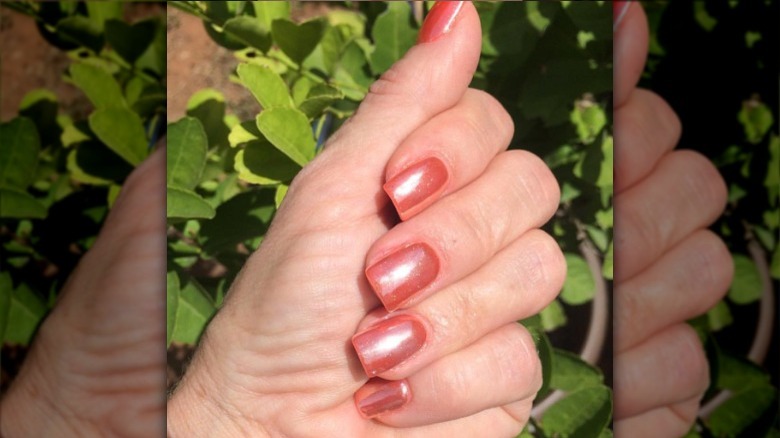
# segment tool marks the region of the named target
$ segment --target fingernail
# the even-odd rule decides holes
[[[437,158],[432,157],[424,160],[406,169],[388,181],[383,187],[395,206],[400,217],[405,220],[418,212],[427,205],[422,203],[440,193],[448,179],[448,171],[443,162]]]
[[[417,243],[398,250],[375,263],[366,269],[366,276],[376,294],[388,311],[393,311],[415,294],[431,283],[438,276],[439,266],[438,258],[432,248],[422,243]]]
[[[612,3],[613,11],[613,31],[615,31],[624,18],[632,2],[630,1],[621,0],[619,1],[615,1]]]
[[[423,346],[427,336],[424,325],[416,318],[410,315],[399,315],[382,320],[363,331],[353,336],[352,342],[365,371],[368,376],[372,377],[393,368],[408,359]]]
[[[384,413],[398,409],[409,403],[412,395],[407,380],[391,381],[387,381],[379,378],[370,380],[355,393],[355,402],[359,412],[365,418],[372,418]]]
[[[425,19],[419,34],[417,43],[425,43],[434,41],[451,30],[454,24],[456,18],[462,8],[464,1],[437,1],[431,9]]]

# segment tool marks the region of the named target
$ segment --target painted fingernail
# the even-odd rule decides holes
[[[355,402],[359,412],[365,418],[372,418],[387,412],[397,410],[410,402],[412,396],[410,388],[408,383],[405,379],[397,381],[388,381],[376,378],[370,380],[355,393]]]
[[[437,158],[431,157],[409,167],[388,181],[383,187],[395,206],[401,219],[407,219],[425,207],[424,201],[431,199],[442,192],[448,179],[448,171],[443,162]]]
[[[613,31],[615,31],[624,18],[632,2],[630,1],[621,0],[619,1],[615,1],[612,3],[613,11]]]
[[[423,243],[416,243],[400,249],[383,258],[366,269],[366,276],[376,294],[388,311],[392,311],[396,309],[411,297],[434,281],[439,271],[439,259],[431,247]]]
[[[424,325],[416,318],[410,315],[399,315],[382,320],[363,331],[353,336],[352,342],[365,371],[368,376],[372,377],[395,367],[408,359],[424,345],[427,336]]]
[[[447,33],[451,31],[458,15],[462,8],[464,1],[437,1],[431,9],[425,19],[418,37],[417,43],[425,43],[434,41]]]

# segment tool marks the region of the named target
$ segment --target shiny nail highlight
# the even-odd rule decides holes
[[[423,243],[417,243],[402,248],[383,258],[366,269],[366,276],[377,296],[389,312],[398,308],[411,297],[434,281],[439,271],[439,261],[437,255],[431,247]]]
[[[430,200],[442,192],[449,176],[447,169],[443,162],[437,158],[431,157],[409,167],[388,181],[383,187],[395,206],[400,217],[405,220],[420,211],[426,206],[425,201]]]
[[[613,11],[613,31],[615,31],[624,18],[631,4],[631,1],[615,1],[612,3]]]
[[[427,335],[424,325],[412,315],[399,315],[382,320],[363,331],[353,336],[352,342],[367,376],[372,377],[391,369],[407,360],[424,345]]]
[[[405,379],[397,381],[388,381],[376,378],[370,380],[355,393],[355,403],[358,410],[364,418],[372,418],[384,413],[399,409],[411,401],[412,394],[408,383]]]
[[[425,43],[434,41],[452,30],[456,19],[463,6],[464,1],[437,1],[431,9],[425,19],[418,37],[417,43]]]

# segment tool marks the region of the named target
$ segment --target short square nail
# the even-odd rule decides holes
[[[396,309],[418,292],[434,281],[439,271],[439,261],[437,255],[431,247],[423,243],[416,243],[400,249],[373,264],[366,269],[366,277],[380,300],[388,311],[392,311]]]
[[[380,321],[352,337],[352,342],[367,375],[372,377],[391,369],[407,360],[424,345],[427,335],[424,325],[416,318],[410,315],[398,315]]]
[[[442,192],[448,179],[448,171],[443,162],[437,158],[432,157],[423,160],[409,167],[388,181],[383,188],[392,201],[400,217],[406,219],[417,213],[426,206],[425,202],[430,200]]]
[[[431,9],[426,17],[418,37],[418,43],[425,43],[434,41],[452,30],[454,24],[458,14],[462,8],[464,1],[437,1]]]
[[[384,413],[399,409],[409,403],[412,396],[410,388],[408,383],[405,379],[397,381],[388,381],[376,378],[370,380],[355,393],[355,403],[358,410],[364,418],[372,418]]]

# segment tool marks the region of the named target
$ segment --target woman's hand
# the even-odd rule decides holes
[[[505,151],[513,133],[512,121],[499,103],[483,92],[468,89],[480,55],[481,35],[478,15],[470,2],[441,2],[434,8],[421,32],[422,41],[376,83],[354,117],[330,140],[324,152],[296,178],[259,250],[251,256],[206,332],[195,358],[169,403],[168,429],[171,436],[423,436],[514,436],[523,428],[542,378],[539,360],[530,334],[514,321],[538,313],[557,294],[565,276],[565,263],[556,241],[538,229],[557,209],[560,189],[542,160],[525,151]],[[397,225],[396,210],[404,221]]]
[[[160,148],[137,168],[126,181],[93,247],[85,254],[65,285],[56,306],[40,327],[22,368],[3,400],[0,415],[0,437],[48,436],[69,437],[100,436],[148,437],[159,436],[163,429],[166,409],[165,386],[165,288],[164,283],[166,254],[165,229],[165,148]]]
[[[680,122],[668,104],[652,92],[636,88],[647,54],[648,33],[646,19],[639,3],[624,2],[628,9],[617,29],[615,48],[615,201],[615,303],[614,334],[615,356],[615,435],[637,437],[682,436],[689,430],[697,415],[701,398],[709,383],[708,362],[696,332],[684,322],[707,311],[726,293],[733,273],[731,258],[723,242],[706,228],[723,212],[726,200],[726,186],[715,168],[704,156],[691,151],[673,150],[680,136]]]

